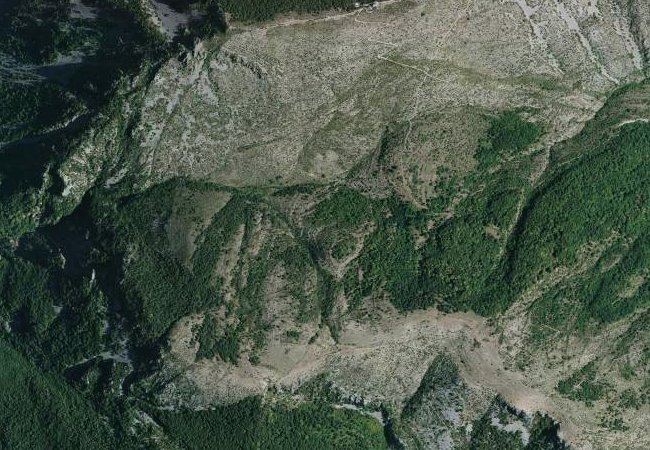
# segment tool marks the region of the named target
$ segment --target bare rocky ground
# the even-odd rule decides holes
[[[517,409],[532,415],[536,412],[547,413],[561,424],[561,436],[576,448],[647,448],[647,435],[643,432],[648,412],[646,408],[629,415],[630,429],[620,433],[604,432],[596,418],[605,408],[601,405],[594,408],[561,397],[555,389],[556,383],[567,375],[567,367],[539,367],[524,372],[508,365],[497,333],[482,317],[466,313],[443,314],[436,311],[424,311],[401,315],[386,305],[382,320],[362,322],[352,320],[347,323],[337,344],[326,331],[313,344],[282,342],[280,331],[275,333],[261,359],[261,364],[254,366],[244,359],[238,366],[224,364],[217,360],[194,361],[196,346],[190,345],[192,319],[181,323],[171,338],[172,346],[167,358],[172,367],[183,369],[184,375],[180,380],[169,385],[163,397],[178,399],[179,390],[183,392],[187,383],[199,391],[188,402],[195,407],[204,407],[209,404],[235,402],[249,395],[262,394],[271,388],[294,393],[304,384],[322,374],[348,397],[363,400],[366,405],[388,405],[400,412],[406,400],[414,394],[430,364],[441,353],[451,353],[459,366],[462,379],[471,394],[469,404],[464,404],[461,428],[465,428],[479,417],[497,394]],[[585,355],[576,355],[572,365],[579,367],[590,359],[591,352],[602,351],[603,341],[586,347],[580,343],[572,343],[576,352],[583,350]]]
[[[337,340],[333,339],[328,328],[319,324],[318,319],[302,321],[296,319],[296,305],[286,293],[288,280],[283,277],[283,267],[279,265],[265,283],[263,306],[269,329],[266,346],[259,356],[259,363],[251,364],[245,349],[237,365],[225,363],[218,359],[196,359],[198,344],[195,339],[195,329],[203,320],[202,315],[185,318],[176,325],[169,338],[170,348],[164,359],[166,370],[180,375],[167,385],[160,399],[171,407],[186,406],[204,408],[214,404],[233,403],[247,396],[279,391],[300,398],[302,387],[322,378],[336,387],[343,397],[361,401],[371,409],[383,404],[398,414],[420,386],[425,373],[438,355],[451,355],[458,366],[462,381],[462,403],[453,403],[458,419],[453,422],[455,430],[468,430],[472,423],[486,411],[495,395],[499,395],[512,406],[531,415],[537,412],[546,413],[561,423],[561,435],[576,448],[645,448],[648,440],[644,430],[649,407],[622,411],[629,428],[617,432],[603,428],[601,418],[615,399],[605,398],[591,406],[562,397],[556,389],[558,383],[597,357],[612,355],[619,339],[639,317],[615,324],[589,338],[578,334],[550,341],[543,351],[528,348],[527,336],[530,327],[529,306],[545,286],[535,286],[498,319],[490,320],[468,313],[446,314],[433,310],[400,314],[387,300],[369,299],[362,312],[341,315],[342,326]],[[239,258],[246,258],[251,251],[241,248],[242,228],[233,237],[216,269],[225,281],[225,294],[228,301],[236,301],[231,288],[232,273]],[[550,285],[585,271],[592,266],[601,252],[617,238],[613,235],[610,240],[592,245],[584,254],[576,267],[558,269],[540,283]],[[612,356],[605,356],[611,383],[623,383],[618,373],[623,361]],[[255,233],[261,240],[273,238],[271,232],[260,229]],[[287,330],[300,331],[296,339],[287,339]],[[222,311],[206,312],[226,321]],[[434,402],[434,414],[444,414],[439,408]],[[642,350],[634,349],[627,358]],[[337,266],[335,271],[344,271],[345,267]],[[639,387],[629,382],[625,387]],[[432,427],[425,423],[424,430]]]
[[[375,148],[385,123],[410,122],[433,112],[444,114],[453,126],[456,108],[466,108],[476,112],[526,108],[533,120],[545,123],[548,131],[543,146],[575,134],[601,105],[605,93],[640,74],[644,52],[631,30],[630,19],[615,2],[599,2],[591,8],[581,2],[542,2],[534,4],[472,0],[466,3],[411,1],[388,2],[380,8],[316,19],[285,18],[257,27],[235,25],[227,42],[201,42],[185,60],[172,60],[158,74],[148,92],[139,135],[145,173],[158,180],[181,174],[237,185],[323,181],[342,174]],[[414,141],[408,150],[422,151]]]
[[[290,16],[257,26],[234,24],[228,38],[197,43],[193,53],[167,62],[147,91],[137,133],[143,187],[179,175],[235,186],[289,185],[302,182],[324,183],[343,177],[356,163],[376,150],[386,124],[407,124],[408,136],[394,162],[398,169],[389,181],[395,189],[417,205],[426,201],[440,165],[463,173],[475,164],[471,154],[487,126],[484,113],[517,109],[530,120],[543,125],[545,134],[529,156],[535,163],[533,182],[544,174],[550,146],[576,134],[602,105],[607,94],[620,85],[640,78],[650,47],[650,7],[643,2],[593,1],[395,0],[376,8],[306,17]],[[244,359],[236,366],[215,359],[197,361],[192,329],[204,319],[193,316],[179,322],[171,334],[165,365],[183,373],[161,396],[178,401],[177,391],[192,392],[184,401],[197,407],[230,402],[274,388],[294,392],[321,373],[343,391],[373,404],[388,404],[399,410],[416,389],[436,354],[452,353],[473,396],[474,411],[464,421],[469,424],[496,393],[523,412],[546,412],[561,423],[562,436],[577,448],[649,448],[647,408],[625,413],[630,427],[625,433],[602,429],[596,416],[606,408],[603,402],[592,407],[560,397],[555,388],[559,380],[591,360],[591,355],[609,351],[608,337],[625,332],[615,326],[588,342],[577,338],[559,344],[525,370],[517,366],[528,324],[526,297],[499,319],[497,328],[474,314],[447,314],[431,311],[401,315],[382,300],[373,305],[373,319],[346,317],[337,343],[316,320],[300,324],[290,319],[292,306],[282,297],[281,267],[274,282],[267,283],[268,320],[274,324],[257,366]],[[185,259],[192,251],[192,242],[178,242],[178,251]],[[300,338],[291,343],[285,338],[288,329],[300,329]],[[573,356],[552,364],[558,354]],[[229,262],[224,260],[221,269],[227,277]],[[417,139],[422,132],[436,139]],[[74,172],[62,178],[73,183]]]

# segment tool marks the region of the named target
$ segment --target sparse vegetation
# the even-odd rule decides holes
[[[442,390],[446,389],[458,383],[459,379],[458,367],[451,357],[446,354],[441,354],[436,357],[427,370],[423,377],[417,390],[409,399],[404,407],[402,415],[405,419],[411,418],[417,414],[418,409],[421,405],[425,396],[437,389]]]
[[[502,400],[497,399],[488,412],[475,422],[468,448],[473,450],[504,449],[535,450],[565,450],[569,448],[558,435],[560,427],[551,417],[537,413],[531,418],[527,417],[513,409]],[[518,421],[529,433],[528,438],[524,441],[521,430],[513,431],[507,431],[503,427],[512,421]],[[494,426],[495,420],[502,426]]]
[[[595,403],[590,424],[602,434],[639,426],[629,416],[646,412],[650,398],[648,330],[650,299],[650,126],[647,122],[647,84],[640,83],[620,89],[577,136],[555,144],[547,155],[541,143],[561,141],[609,95],[598,72],[549,76],[510,76],[510,70],[525,74],[527,40],[513,39],[518,58],[492,68],[509,43],[504,38],[478,66],[453,47],[456,27],[475,18],[470,8],[454,19],[452,28],[420,47],[431,20],[447,20],[445,7],[432,15],[425,4],[402,2],[360,10],[356,16],[266,24],[260,36],[248,24],[295,12],[352,11],[354,0],[165,0],[188,14],[189,24],[172,42],[165,41],[144,3],[124,0],[9,0],[0,7],[0,215],[0,421],[0,448],[188,448],[357,449],[402,448],[400,436],[462,448],[564,449],[557,423],[545,416],[530,417],[497,400],[465,383],[472,358],[494,343],[472,315],[458,315],[481,327],[481,334],[466,334],[465,325],[420,336],[413,317],[456,321],[457,317],[408,311],[434,307],[444,311],[472,311],[495,319],[502,354],[517,355],[511,371],[529,364],[551,371],[574,366],[555,354],[556,342],[588,342],[605,354],[551,386],[532,387],[569,408],[568,417]],[[243,371],[250,378],[265,373],[266,394],[223,406],[223,394]],[[397,367],[404,361],[427,357],[419,345],[434,336],[435,351],[464,349],[458,356],[437,355],[420,380],[424,367]],[[366,40],[370,27],[408,30],[408,40],[393,32],[387,41]],[[383,386],[369,386],[379,363],[398,373]],[[392,353],[398,332],[380,340],[393,318],[409,337]],[[214,390],[196,368],[229,378]],[[235,33],[211,36],[225,30],[224,11],[240,25]],[[358,353],[356,334],[374,326],[381,321]],[[638,18],[615,12],[616,28]],[[500,313],[521,310],[521,324]],[[384,424],[368,412],[382,413]],[[325,48],[334,35],[337,47]]]

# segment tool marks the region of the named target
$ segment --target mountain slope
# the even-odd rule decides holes
[[[15,102],[4,105],[0,154],[0,309],[3,349],[32,377],[88,412],[86,426],[99,436],[90,447],[139,445],[154,448],[269,447],[380,448],[647,448],[645,428],[650,406],[648,201],[650,126],[647,73],[650,8],[636,0],[526,2],[394,0],[356,7],[348,2],[220,3],[233,21],[223,32],[222,11],[215,2],[171,2],[178,14],[194,16],[173,39],[159,33],[161,5],[130,6],[115,1],[92,2],[108,20],[71,18],[67,1],[41,27],[98,30],[87,46],[49,46],[43,61],[12,46],[11,75],[78,50],[92,51],[92,59],[72,68],[74,83],[49,76],[24,89],[42,119],[12,114]],[[40,414],[59,406],[25,401],[25,414]],[[126,22],[133,55],[115,44]],[[114,57],[120,70],[97,74]],[[32,446],[50,446],[42,429]],[[63,101],[62,114],[51,118],[51,109]],[[11,93],[17,79],[1,80]],[[26,21],[22,8],[6,10]]]

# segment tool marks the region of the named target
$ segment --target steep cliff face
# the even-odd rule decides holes
[[[648,25],[650,24],[650,7],[642,2],[624,1],[620,3],[622,8],[629,15],[630,25],[630,29],[638,46],[640,49],[645,63],[647,64],[650,59],[650,33]]]

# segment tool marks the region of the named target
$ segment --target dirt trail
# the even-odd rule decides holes
[[[442,344],[442,348],[457,358],[463,379],[470,385],[480,389],[489,389],[496,392],[517,409],[533,414],[537,411],[548,414],[561,423],[563,437],[572,443],[580,441],[580,431],[566,413],[564,405],[559,405],[542,390],[529,386],[524,374],[506,369],[496,334],[483,317],[468,313],[445,314],[432,310],[412,313],[407,316],[395,317],[385,320],[379,331],[359,325],[347,328],[342,332],[340,353],[351,354],[361,357],[380,348],[388,352],[393,351],[396,345],[408,343],[415,334],[428,335],[432,340]],[[415,367],[409,364],[404,364],[408,367]]]
[[[399,403],[413,394],[432,359],[440,352],[449,352],[457,361],[463,378],[470,387],[500,395],[513,406],[530,414],[538,411],[547,413],[560,422],[564,438],[571,442],[581,442],[581,433],[568,415],[564,404],[560,405],[541,388],[530,386],[524,374],[506,369],[494,331],[483,318],[471,313],[444,314],[432,309],[403,315],[389,310],[382,320],[369,322],[349,321],[344,325],[337,344],[324,329],[318,340],[312,344],[270,343],[258,367],[242,361],[239,366],[226,365],[217,361],[203,361],[195,366],[193,379],[200,382],[205,391],[225,396],[223,381],[227,381],[227,400],[236,401],[238,397],[262,392],[271,386],[292,390],[320,373],[328,373],[334,377],[338,386],[367,398],[386,399]]]
[[[516,408],[530,414],[537,412],[546,413],[561,423],[563,437],[570,442],[575,442],[579,441],[580,430],[566,413],[563,406],[559,405],[542,390],[528,385],[525,375],[520,372],[515,372],[506,368],[495,336],[491,335],[485,336],[486,327],[482,324],[467,330],[472,339],[479,343],[480,347],[464,345],[459,347],[449,346],[448,351],[453,354],[457,355],[460,360],[461,373],[465,382],[478,388],[488,388],[498,393],[510,404]]]

